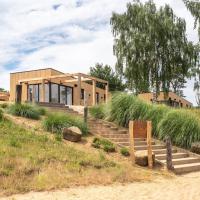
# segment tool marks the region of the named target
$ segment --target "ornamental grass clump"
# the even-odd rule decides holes
[[[157,128],[159,123],[163,118],[171,109],[168,107],[164,105],[153,105],[149,106],[147,111],[144,116],[144,120],[147,120],[152,121],[152,126],[153,134],[156,138],[158,136],[158,132]]]
[[[70,115],[66,113],[49,113],[45,119],[43,121],[43,125],[44,129],[53,133],[61,133],[63,128],[67,128],[72,126],[76,126],[77,127],[82,131],[83,135],[86,135],[88,132],[88,128],[86,123],[84,123],[84,121],[78,117]]]
[[[172,143],[178,146],[186,148],[190,148],[193,142],[195,142],[200,141],[200,122],[198,118],[192,113],[188,111],[184,110],[173,110],[173,109],[165,115],[158,125],[157,129],[158,131],[158,138],[164,140],[166,136],[167,135],[171,137]]]
[[[19,116],[27,118],[34,119],[38,120],[40,117],[40,112],[33,106],[29,104],[23,104],[15,103],[17,104],[12,104],[8,109],[8,113],[13,114],[11,115]]]
[[[3,118],[3,110],[0,109],[0,122]]]
[[[90,108],[89,107],[89,111],[90,115],[96,119],[101,119],[105,118],[105,114],[104,107],[106,105],[102,104],[98,104],[100,105],[96,105]]]

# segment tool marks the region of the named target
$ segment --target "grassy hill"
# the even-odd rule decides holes
[[[75,144],[58,139],[54,133],[54,135],[47,132],[23,128],[15,123],[22,117],[13,117],[18,120],[13,119],[14,123],[12,121],[5,119],[0,119],[0,193],[1,195],[17,193],[22,193],[30,191],[34,191],[47,190],[70,187],[79,185],[98,184],[109,184],[115,182],[121,182],[146,181],[156,177],[159,173],[137,167],[133,167],[129,162],[118,159],[116,161],[116,154],[114,157],[99,150],[92,148],[90,141],[92,141],[92,136],[85,137],[82,143]],[[43,123],[40,119],[37,123]],[[27,119],[23,118],[23,123]],[[30,119],[28,119],[28,124],[30,124]]]

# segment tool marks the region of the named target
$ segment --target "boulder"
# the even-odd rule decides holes
[[[144,151],[136,151],[135,154],[135,160],[136,164],[140,165],[141,166],[148,166],[148,154],[147,150],[142,150]],[[152,155],[153,165],[155,162],[155,155],[152,151]]]
[[[63,130],[63,138],[70,141],[74,142],[78,142],[81,141],[82,132],[81,131],[78,127],[72,126],[73,127],[65,128]]]

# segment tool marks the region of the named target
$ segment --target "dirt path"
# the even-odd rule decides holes
[[[200,191],[199,187],[200,183],[200,172],[197,173],[193,173],[182,176],[178,176],[177,178],[173,178],[172,180],[168,179],[163,179],[148,183],[135,183],[123,185],[100,186],[96,186],[80,187],[62,190],[57,191],[45,192],[32,192],[27,194],[21,195],[16,195],[9,197],[4,198],[0,198],[2,200],[87,200],[106,200],[104,199],[111,200],[167,200],[171,199],[176,200],[200,200]]]

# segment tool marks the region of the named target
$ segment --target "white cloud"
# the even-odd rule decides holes
[[[131,0],[82,0],[77,4],[76,0],[14,0],[0,0],[0,62],[0,86],[9,89],[9,72],[31,69],[35,69],[43,67],[53,67],[65,72],[75,72],[79,71],[87,73],[90,67],[97,62],[105,63],[114,66],[115,62],[115,58],[113,55],[113,39],[109,22],[112,12],[124,12],[127,2],[131,2]],[[187,22],[187,28],[188,38],[193,41],[197,42],[197,33],[193,31],[193,19],[181,0],[154,0],[158,6],[168,3],[179,17],[184,17]],[[192,93],[191,82],[185,91],[188,98],[194,102],[194,98],[191,97]],[[188,95],[190,91],[191,95]]]

